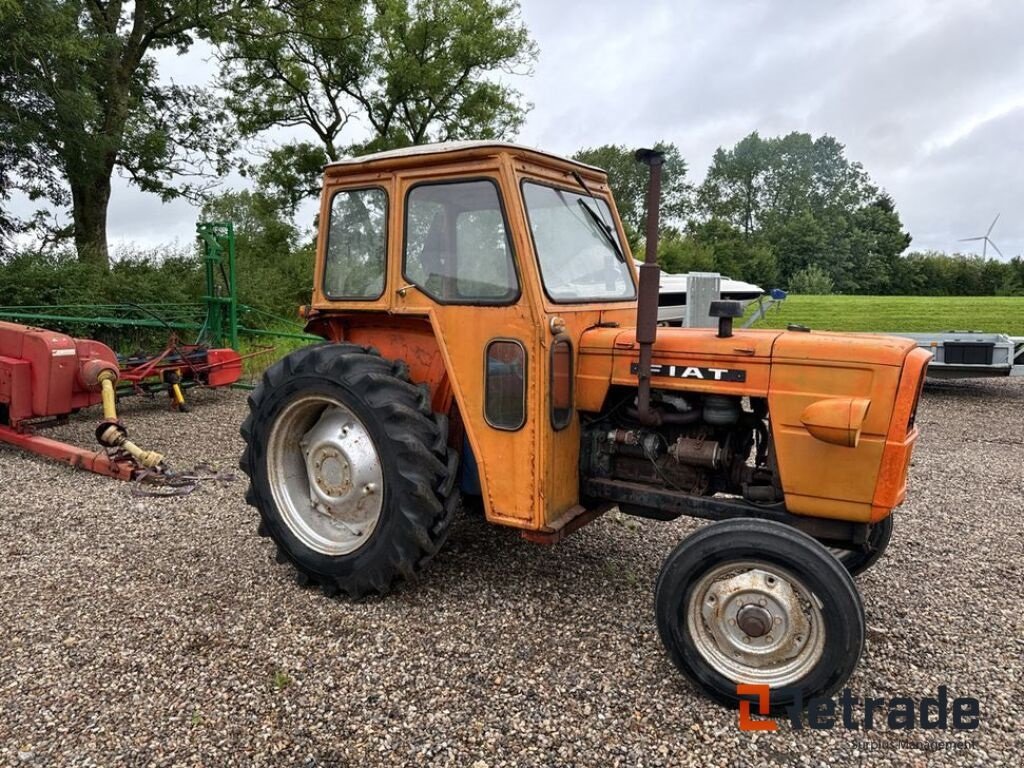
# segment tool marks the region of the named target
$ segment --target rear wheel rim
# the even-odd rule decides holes
[[[713,670],[736,683],[757,683],[777,687],[792,684],[805,677],[821,660],[825,645],[825,630],[821,602],[803,582],[789,571],[770,563],[746,561],[722,564],[697,579],[685,610],[686,626],[696,651]]]
[[[379,453],[364,423],[345,405],[336,399],[321,395],[306,395],[288,404],[273,423],[267,446],[268,477],[272,496],[283,521],[291,532],[304,546],[323,555],[338,556],[351,554],[366,544],[379,522],[383,505],[384,483],[383,468]]]

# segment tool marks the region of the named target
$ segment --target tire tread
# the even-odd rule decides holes
[[[281,541],[276,541],[278,561],[290,562],[297,570],[300,583],[318,585],[327,596],[343,592],[355,599],[371,593],[386,594],[400,582],[413,580],[438,552],[447,537],[458,504],[453,475],[457,464],[457,453],[447,446],[448,418],[431,410],[429,388],[410,382],[407,364],[382,358],[376,349],[347,343],[321,343],[299,349],[271,366],[248,398],[249,412],[240,430],[246,445],[239,467],[250,479],[245,500],[260,512],[259,533],[275,536],[273,501],[260,492],[258,479],[263,451],[256,441],[266,429],[266,402],[273,391],[296,376],[313,377],[342,384],[349,392],[356,392],[374,416],[390,444],[389,450],[398,463],[394,475],[400,485],[390,493],[395,514],[403,519],[398,531],[369,566],[344,577],[318,572],[305,567],[300,558],[289,556]]]

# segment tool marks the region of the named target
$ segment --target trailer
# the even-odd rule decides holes
[[[932,357],[927,369],[927,377],[937,379],[991,378],[1024,376],[1024,337],[1016,337],[1001,333],[950,330],[939,332],[888,332],[884,334],[912,339],[918,347],[930,352]],[[714,273],[690,273],[675,279],[685,278],[684,297],[689,296],[689,302],[677,308],[680,316],[672,315],[665,324],[679,324],[685,327],[705,325],[699,318],[708,315],[709,303],[725,297],[726,284],[732,282]],[[744,295],[744,306],[756,301],[757,305],[742,323],[744,328],[752,327],[766,317],[771,308],[779,309],[787,297],[786,291],[774,289],[768,293],[763,292],[752,299]],[[663,305],[667,295],[678,291],[678,283],[666,285],[663,275],[660,300]],[[659,322],[665,322],[662,312],[666,309],[662,306],[659,310]],[[790,325],[789,329],[804,330],[804,326]]]
[[[926,375],[931,378],[979,378],[1024,376],[1024,337],[1012,337],[1005,334],[974,331],[947,331],[932,333],[897,333],[891,334],[914,340],[918,346],[931,352],[933,356]]]

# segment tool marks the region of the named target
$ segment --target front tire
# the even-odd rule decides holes
[[[829,548],[838,561],[855,577],[865,572],[870,568],[882,557],[890,542],[893,530],[893,515],[891,514],[881,521],[871,526],[865,549],[847,549]]]
[[[655,603],[659,633],[674,663],[689,679],[716,701],[734,708],[738,703],[737,684],[762,684],[772,688],[772,712],[779,712],[799,699],[831,695],[845,683],[855,667],[864,645],[864,616],[862,604],[851,576],[823,546],[803,533],[779,523],[754,519],[722,521],[703,528],[680,543],[664,563],[656,586]]]
[[[249,399],[250,412],[241,429],[246,445],[240,465],[251,481],[245,499],[260,512],[259,534],[271,537],[278,547],[278,560],[293,563],[302,583],[319,584],[328,595],[343,591],[353,597],[388,593],[399,580],[409,580],[430,561],[445,541],[458,499],[453,487],[457,456],[447,445],[447,418],[431,413],[428,390],[410,384],[406,364],[382,359],[374,349],[348,344],[320,344],[297,350],[269,368]]]

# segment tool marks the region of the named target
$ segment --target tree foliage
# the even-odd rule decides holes
[[[257,175],[272,185],[286,205],[318,188],[318,171],[325,161],[352,154],[444,140],[509,138],[516,133],[528,108],[517,91],[501,81],[501,73],[528,73],[536,57],[536,48],[520,18],[517,0],[263,0],[246,4],[218,38],[223,68],[222,82],[243,137],[254,137],[274,127],[307,129],[314,141],[298,141],[272,152]]]
[[[646,213],[646,194],[649,177],[648,167],[636,161],[633,150],[623,145],[612,144],[579,150],[573,157],[581,162],[599,167],[607,172],[618,210],[632,245],[637,247],[645,229]],[[662,141],[655,144],[654,148],[665,153],[665,163],[662,169],[662,190],[661,219],[663,232],[667,233],[673,225],[680,225],[691,210],[693,189],[686,181],[687,165],[678,147],[674,144]]]
[[[789,288],[794,294],[817,295],[827,295],[832,293],[834,284],[832,278],[819,266],[812,264],[795,273],[789,282]]]
[[[846,158],[844,146],[828,135],[815,138],[800,132],[766,140],[754,132],[729,149],[719,148],[697,195],[698,218],[690,223],[689,232],[701,243],[713,246],[717,255],[723,242],[735,256],[737,250],[736,236],[742,237],[750,256],[730,259],[735,265],[733,276],[748,279],[764,279],[770,276],[784,285],[813,265],[826,273],[839,292],[890,293],[902,254],[910,244],[910,237],[903,229],[893,200],[874,185],[861,165]],[[750,260],[758,253],[756,267]]]
[[[79,258],[107,264],[106,220],[113,172],[117,169],[137,187],[167,199],[199,193],[204,175],[222,170],[228,141],[218,125],[223,116],[204,89],[160,82],[153,53],[169,47],[183,54],[199,36],[220,18],[225,7],[215,0],[107,2],[95,0],[25,0],[0,6],[0,89],[5,94],[0,106],[0,153],[10,165],[6,169],[15,186],[33,199],[71,208],[71,228]]]
[[[701,202],[709,215],[727,219],[746,234],[773,227],[807,211],[817,216],[850,211],[873,200],[878,193],[861,165],[846,159],[843,145],[827,134],[814,139],[808,134],[795,132],[782,137],[764,139],[755,131],[730,149],[718,148],[700,191]]]

